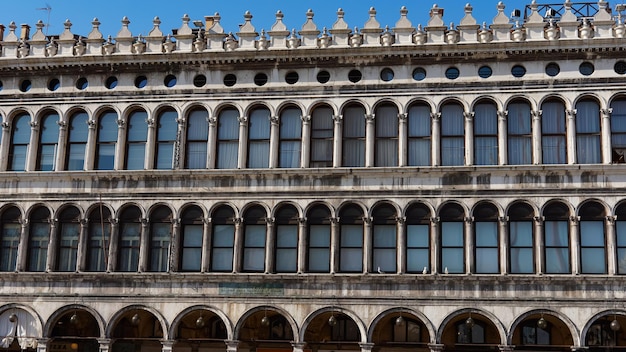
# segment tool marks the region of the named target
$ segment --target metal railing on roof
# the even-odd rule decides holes
[[[580,20],[587,19],[591,19],[596,15],[599,10],[598,2],[573,2],[571,5],[571,12]],[[565,12],[565,7],[563,3],[555,3],[551,4],[536,4],[538,13],[548,20],[552,19],[559,21],[561,17]],[[526,5],[524,11],[523,19],[525,23],[532,11],[531,7],[534,5]],[[607,11],[611,14],[611,7],[607,1]]]

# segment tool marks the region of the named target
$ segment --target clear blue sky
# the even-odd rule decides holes
[[[90,32],[92,18],[97,17],[100,21],[102,35],[115,37],[121,26],[120,20],[126,15],[131,21],[130,28],[133,35],[146,35],[152,29],[152,20],[156,15],[162,20],[161,29],[164,33],[171,33],[171,29],[180,27],[182,15],[187,14],[195,21],[219,11],[222,18],[222,24],[226,32],[238,32],[238,24],[243,23],[243,15],[247,9],[253,14],[252,22],[259,33],[262,29],[269,30],[275,19],[276,10],[281,10],[285,15],[284,22],[289,29],[294,28],[298,31],[306,19],[306,12],[310,7],[315,13],[314,21],[320,30],[325,26],[330,28],[336,19],[336,11],[340,6],[346,13],[345,20],[351,28],[357,27],[361,28],[368,18],[369,7],[375,7],[377,11],[377,19],[383,28],[387,25],[392,29],[400,16],[399,11],[404,4],[409,10],[408,16],[414,26],[427,24],[429,10],[435,2],[444,10],[444,22],[448,25],[451,21],[457,24],[464,15],[465,0],[314,0],[292,0],[288,1],[268,0],[156,0],[149,1],[138,0],[2,0],[2,10],[0,14],[0,23],[6,26],[13,20],[18,26],[24,22],[34,28],[36,23],[40,19],[47,23],[49,13],[41,8],[51,7],[49,34],[59,34],[63,29],[63,23],[68,18],[73,24],[72,33],[86,36]],[[479,23],[486,22],[490,24],[497,11],[497,0],[475,0],[471,3],[474,8],[473,15]],[[523,9],[531,0],[504,0],[507,16],[515,8]],[[564,1],[543,1],[551,3],[561,3]]]

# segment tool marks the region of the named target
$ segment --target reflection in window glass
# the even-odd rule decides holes
[[[585,99],[576,103],[576,116],[575,120],[576,132],[576,143],[577,163],[584,164],[601,163],[601,141],[600,118],[600,107],[597,101],[589,99]]]
[[[219,169],[237,169],[239,136],[239,115],[236,109],[225,109],[220,112],[217,123],[218,123],[217,142],[217,156],[216,167]]]
[[[139,209],[135,207],[131,207],[124,209],[120,216],[119,238],[118,247],[118,256],[117,271],[126,272],[136,272],[138,268],[140,245],[140,239],[142,226],[141,221],[141,213]]]
[[[43,117],[41,122],[39,148],[36,169],[40,171],[54,171],[58,147],[59,131],[59,124],[58,126],[59,116],[57,113],[50,113]]]
[[[129,170],[144,170],[146,139],[147,141],[147,113],[144,111],[134,111],[129,116],[127,129],[126,162],[125,168]]]
[[[376,108],[375,113],[375,166],[385,167],[398,166],[398,138],[399,128],[398,111],[395,105],[383,105]]]
[[[46,270],[46,266],[48,246],[50,239],[50,212],[45,207],[38,207],[32,214],[30,218],[29,227],[28,263],[28,271],[38,272],[42,272]]]
[[[315,108],[312,114],[311,121],[310,163],[309,167],[332,167],[333,163],[333,145],[334,127],[333,112],[331,108],[324,106]]]
[[[326,207],[318,205],[310,209],[307,215],[308,231],[308,263],[307,267],[309,272],[330,272],[330,241],[331,237],[330,222],[330,212]]]
[[[302,130],[302,126],[301,111],[296,108],[286,108],[281,114],[279,124],[280,122],[279,135],[279,167],[284,168],[295,168],[300,166]]]
[[[359,105],[353,105],[346,108],[343,113],[343,136],[342,140],[343,144],[342,148],[343,160],[342,165],[348,167],[361,167],[365,166],[365,126],[366,122],[365,117],[365,109]]]
[[[527,102],[519,101],[508,105],[507,125],[508,159],[508,164],[513,165],[532,164],[532,150],[531,113],[530,106]]]
[[[30,123],[30,116],[26,114],[21,114],[13,118],[11,142],[9,153],[9,171],[24,171],[25,167],[27,152],[30,139],[31,128]]]
[[[474,108],[475,115],[474,118],[474,139],[475,147],[474,149],[475,157],[474,161],[476,165],[497,165],[498,161],[498,134],[497,129],[498,123],[497,108],[495,104],[489,102],[487,103],[478,103]]]
[[[565,108],[561,101],[552,100],[542,104],[541,128],[542,128],[542,156],[544,164],[563,164],[567,163],[566,125]]]
[[[201,209],[196,206],[192,206],[184,211],[181,221],[181,228],[182,243],[180,257],[181,264],[179,268],[183,271],[200,271],[201,267],[202,257],[203,229],[203,214]]]
[[[114,170],[115,152],[118,135],[118,125],[117,120],[118,118],[116,113],[112,111],[107,111],[100,116],[98,127],[95,167],[96,170]]]
[[[190,169],[201,169],[206,167],[207,157],[207,150],[208,132],[209,128],[207,119],[208,115],[207,111],[203,109],[196,109],[189,113],[187,120],[186,158],[186,167]]]
[[[441,163],[443,166],[464,165],[464,156],[465,152],[464,143],[464,124],[463,107],[458,104],[445,104],[441,110]]]
[[[415,104],[409,108],[407,121],[408,125],[408,166],[427,166],[431,165],[431,111],[429,106],[424,104]]]
[[[81,112],[74,115],[70,120],[68,131],[69,135],[68,142],[68,149],[66,157],[67,170],[84,170],[86,148],[88,137],[88,116],[86,112]]]
[[[156,169],[174,169],[174,157],[178,127],[177,114],[174,110],[165,110],[159,114],[157,124],[157,137],[155,155],[155,165]]]
[[[251,113],[248,124],[248,168],[265,168],[269,167],[270,130],[270,113],[269,109],[264,108],[254,109]]]
[[[171,212],[168,208],[161,206],[154,210],[152,215],[150,218],[150,234],[149,271],[156,272],[167,272],[169,269],[169,253],[172,230]]]
[[[234,216],[234,212],[228,207],[222,206],[215,211],[212,216],[212,229],[211,260],[211,271],[220,272],[229,272],[233,270],[233,255],[235,226],[233,222]]]
[[[13,206],[4,211],[1,217],[1,232],[2,230],[0,241],[0,271],[15,271],[17,262],[18,247],[21,235],[21,228],[20,219],[21,215],[19,210]]]

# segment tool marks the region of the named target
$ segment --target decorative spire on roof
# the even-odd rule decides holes
[[[332,34],[333,44],[339,46],[348,46],[349,42],[350,34],[351,32],[347,24],[344,19],[344,12],[342,8],[337,9],[337,19],[330,30],[331,36]]]
[[[412,35],[415,30],[412,26],[411,21],[407,18],[408,10],[405,5],[400,10],[400,19],[396,22],[395,27],[393,31],[395,34],[395,42],[398,44],[412,44]]]
[[[286,26],[283,22],[284,15],[282,11],[278,10],[275,15],[276,20],[268,33],[270,36],[270,47],[275,48],[286,48],[287,46],[286,37],[290,34]]]
[[[318,37],[320,33],[316,25],[313,21],[314,13],[312,9],[308,9],[307,14],[306,12],[307,20],[303,25],[299,33],[301,37],[301,46],[306,47],[316,48],[318,44]]]
[[[252,25],[251,21],[253,17],[250,11],[246,11],[244,15],[244,20],[245,20],[244,24],[240,26],[240,30],[237,34],[239,37],[239,48],[256,48],[256,44],[255,40],[258,36],[258,34],[255,30],[255,27]]]

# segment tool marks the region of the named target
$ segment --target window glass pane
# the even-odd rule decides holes
[[[248,146],[248,168],[267,168],[269,165],[270,129],[270,113],[268,109],[263,108],[254,110],[251,112],[248,124],[248,135],[249,139]]]
[[[185,271],[200,271],[201,266],[203,231],[203,225],[183,225],[183,249],[181,258],[182,262],[181,269]]]
[[[157,129],[158,127],[157,133],[156,156],[155,167],[158,169],[172,169],[173,167],[176,139],[178,126],[177,119],[177,113],[174,111],[168,110],[163,112],[159,115]]]
[[[110,223],[100,223],[99,219],[96,221],[92,221],[89,225],[88,256],[87,271],[105,271],[108,260],[109,243],[110,235]]]
[[[215,224],[213,228],[213,234],[212,232],[213,241],[211,261],[211,270],[216,271],[231,271],[233,263],[234,228],[234,225],[219,225]]]
[[[239,134],[239,114],[237,110],[231,109],[225,109],[220,112],[218,119],[218,124],[217,159],[216,167],[220,169],[237,169]]]
[[[24,171],[25,169],[26,158],[31,131],[30,120],[30,115],[23,114],[16,117],[13,121],[13,126],[11,145],[9,155],[9,167],[10,171]]]
[[[474,107],[475,117],[474,115],[475,155],[475,164],[480,165],[493,165],[497,164],[498,145],[497,138],[497,127],[498,123],[497,114],[497,109],[494,103],[479,103]]]
[[[449,273],[465,273],[464,256],[463,222],[442,222],[441,225],[441,266],[445,273],[446,269]]]
[[[481,247],[498,247],[497,222],[475,222],[475,231],[476,241],[475,245]]]
[[[330,225],[309,225],[309,247],[308,270],[312,272],[328,272],[330,269]]]
[[[139,252],[141,228],[141,223],[122,222],[120,226],[120,231],[118,269],[119,271],[130,272],[138,271]]]
[[[84,163],[86,143],[85,144],[81,143],[69,144],[67,171],[68,170],[84,170]]]
[[[548,164],[562,164],[567,162],[566,157],[566,152],[567,148],[566,141],[566,136],[565,109],[563,103],[559,101],[550,101],[542,104],[542,114],[541,118],[542,132],[542,151],[543,163]]]
[[[534,266],[533,239],[533,223],[530,221],[510,221],[509,224],[510,268],[511,273],[532,273],[535,271]]]
[[[311,148],[310,167],[332,167],[333,149],[333,141],[334,129],[333,112],[331,108],[325,107],[318,107],[313,112],[311,119]]]
[[[68,143],[69,141],[67,156],[67,170],[84,170],[84,165],[86,146],[88,135],[88,126],[87,122],[88,118],[87,113],[81,112],[76,114],[71,118],[68,130],[69,134]]]
[[[80,225],[77,223],[61,223],[60,228],[60,234],[58,258],[58,271],[62,271],[67,272],[76,270],[76,260],[80,230]]]
[[[373,226],[373,245],[374,249],[373,256],[373,267],[376,271],[379,269],[384,272],[396,272],[396,233],[397,225],[385,225],[377,224]]]
[[[508,139],[508,163],[513,165],[528,164],[532,164],[532,148],[531,119],[530,104],[523,102],[516,102],[508,105],[507,123]]]
[[[455,246],[462,247],[464,243],[463,238],[463,222],[442,222],[441,230],[442,246]]]
[[[88,123],[87,125],[88,116],[85,112],[81,112],[74,115],[71,119],[69,130],[69,142],[81,142],[86,143],[88,136]]]
[[[398,138],[399,128],[398,111],[396,107],[392,105],[382,105],[377,108],[375,112],[375,148],[376,157],[375,158],[375,166],[398,166]]]
[[[511,258],[510,259],[510,267],[511,273],[521,274],[522,273],[534,273],[534,257],[532,248],[511,248],[510,251]]]
[[[40,143],[37,170],[46,171],[53,171],[55,168],[55,163],[59,133],[59,128],[58,124],[59,118],[58,114],[54,113],[53,114],[49,114],[42,119],[40,134]]]
[[[36,222],[32,222],[29,227],[30,228],[28,262],[28,270],[31,271],[39,271],[37,272],[45,271],[46,267],[47,254],[50,231],[50,226],[48,223]]]
[[[168,266],[169,250],[171,234],[171,223],[153,223],[151,226],[151,238],[150,267],[150,271],[165,272],[168,270]]]
[[[117,140],[118,132],[117,115],[113,112],[105,112],[100,118],[100,122],[98,125],[98,140],[96,154],[95,168],[99,170],[112,170],[114,166],[115,149]]]
[[[441,110],[441,161],[443,166],[458,165],[464,165],[464,155],[465,151],[464,144],[464,122],[463,109],[460,105],[454,104],[445,104]]]
[[[341,247],[361,247],[363,244],[363,227],[360,225],[341,225]]]
[[[243,269],[246,271],[253,271],[260,272],[264,270],[265,266],[265,252],[266,230],[266,225],[246,225],[245,228],[243,257]]]
[[[187,134],[187,140],[186,151],[187,155],[186,162],[186,167],[192,169],[206,168],[208,135],[208,114],[206,110],[194,110],[188,115]]]
[[[340,244],[341,248],[340,253],[340,271],[347,272],[358,272],[362,271],[363,257],[363,225],[341,225],[341,229]]]
[[[604,232],[604,221],[581,221],[579,224],[580,228],[581,238],[581,246],[586,247],[604,247],[605,243]]]
[[[4,223],[2,227],[2,239],[0,243],[0,271],[12,271],[16,270],[17,253],[21,232],[21,225],[18,223]]]
[[[145,146],[147,138],[147,122],[146,124],[147,114],[143,111],[136,111],[130,114],[127,130],[127,146],[126,165],[126,169],[131,170],[140,170],[144,169],[145,150]]]
[[[545,248],[546,264],[546,273],[568,273],[570,270],[569,247],[568,221],[545,221],[544,226],[545,238],[544,238],[546,249]]]
[[[408,166],[426,166],[431,165],[431,124],[430,107],[425,105],[414,105],[409,108],[408,115]]]
[[[343,166],[352,167],[360,167],[365,166],[365,111],[363,107],[359,106],[349,106],[344,110],[343,117],[343,133],[342,162]]]

